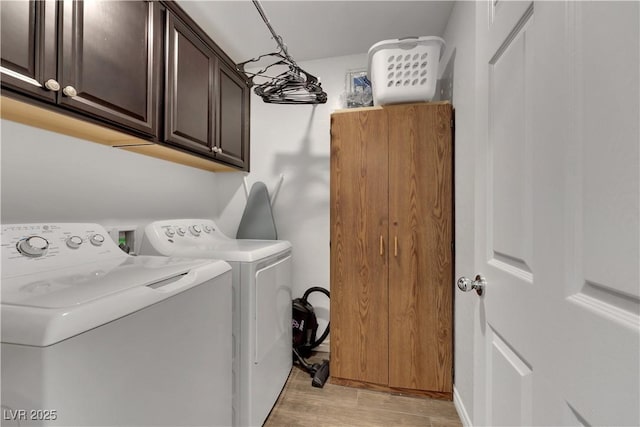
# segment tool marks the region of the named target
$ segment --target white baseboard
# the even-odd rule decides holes
[[[466,427],[471,427],[473,426],[471,422],[470,418],[463,403],[456,387],[454,385],[454,405],[462,423]]]

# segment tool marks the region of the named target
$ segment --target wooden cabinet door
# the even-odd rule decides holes
[[[228,67],[220,62],[218,74],[219,90],[218,103],[219,118],[217,127],[219,130],[217,144],[218,151],[215,155],[216,158],[226,163],[248,170],[249,164],[249,88],[241,78]]]
[[[452,393],[452,294],[453,290],[452,269],[452,164],[451,105],[432,104],[425,105],[390,106],[386,108],[390,125],[389,132],[389,204],[391,249],[389,267],[389,386],[394,387]]]
[[[157,135],[157,111],[159,87],[162,30],[158,3],[145,1],[97,1],[66,1],[62,3],[61,53],[59,57],[59,80],[65,94],[60,93],[59,104],[90,114],[151,136]],[[77,94],[73,96],[65,87],[72,87]]]
[[[338,378],[384,385],[388,384],[388,297],[387,280],[388,270],[387,253],[389,249],[387,208],[388,200],[388,162],[387,121],[383,109],[333,114],[331,118],[331,136],[330,228],[331,241],[330,257],[331,267],[331,375]]]
[[[190,28],[172,14],[167,12],[167,53],[165,99],[165,141],[199,153],[214,157],[212,149],[215,143],[215,107],[214,97],[216,89],[215,76],[219,61],[214,54]]]
[[[56,61],[57,50],[56,43],[56,1],[0,1],[0,13],[1,21],[0,25],[2,87],[26,93],[48,101],[55,102],[57,92],[46,89],[44,85],[47,80],[57,78]]]

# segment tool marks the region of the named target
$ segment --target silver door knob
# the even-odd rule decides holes
[[[57,81],[53,79],[48,79],[44,84],[45,88],[52,91],[59,91],[60,89],[60,85]]]
[[[460,277],[457,281],[457,285],[459,289],[465,292],[469,292],[470,291],[475,290],[480,297],[482,295],[486,286],[486,282],[485,278],[480,275],[476,275],[475,280],[472,280],[466,277]]]
[[[63,90],[63,94],[70,97],[74,97],[77,96],[77,92],[75,88],[72,86],[66,86]]]

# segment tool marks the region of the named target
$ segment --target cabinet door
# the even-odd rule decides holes
[[[54,102],[56,98],[56,92],[47,90],[44,85],[47,80],[56,78],[56,57],[57,53],[56,42],[56,1],[0,1],[1,31],[0,37],[1,43],[1,59],[2,87],[36,96],[42,99]]]
[[[167,17],[167,59],[165,97],[165,141],[202,154],[213,156],[212,148],[214,144],[215,116],[215,74],[217,67],[217,59],[211,50],[199,39],[195,33],[180,20],[168,12]]]
[[[383,110],[332,114],[331,121],[330,233],[331,237],[330,259],[331,265],[331,375],[338,378],[386,385],[388,381],[388,294],[387,282],[388,268],[387,256],[389,251],[387,206],[388,200],[388,164],[387,121]]]
[[[157,114],[160,62],[161,23],[158,3],[143,1],[66,1],[62,3],[62,34],[61,53],[59,57],[60,82],[65,93],[60,95],[59,104],[102,118],[152,136],[157,135]],[[69,87],[75,89],[76,95],[71,93]]]
[[[218,127],[219,131],[217,144],[218,150],[215,157],[226,163],[248,170],[249,158],[249,89],[243,80],[227,66],[221,64],[218,71],[219,87],[218,106],[219,116]]]
[[[389,263],[389,386],[394,387],[443,392],[452,392],[452,168],[451,105],[420,105],[394,106],[386,108],[389,116],[389,161],[390,186],[389,191],[390,238],[393,246]]]

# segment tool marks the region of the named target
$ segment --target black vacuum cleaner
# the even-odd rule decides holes
[[[314,309],[312,305],[307,301],[310,294],[316,292],[321,292],[330,298],[330,292],[326,289],[318,286],[307,289],[302,298],[294,299],[292,305],[293,350],[294,362],[298,362],[303,369],[309,373],[312,378],[312,386],[322,388],[329,376],[329,360],[325,360],[321,363],[310,363],[305,360],[310,356],[313,349],[319,345],[325,340],[329,333],[329,325],[328,323],[325,330],[317,340],[316,337],[318,324]]]

